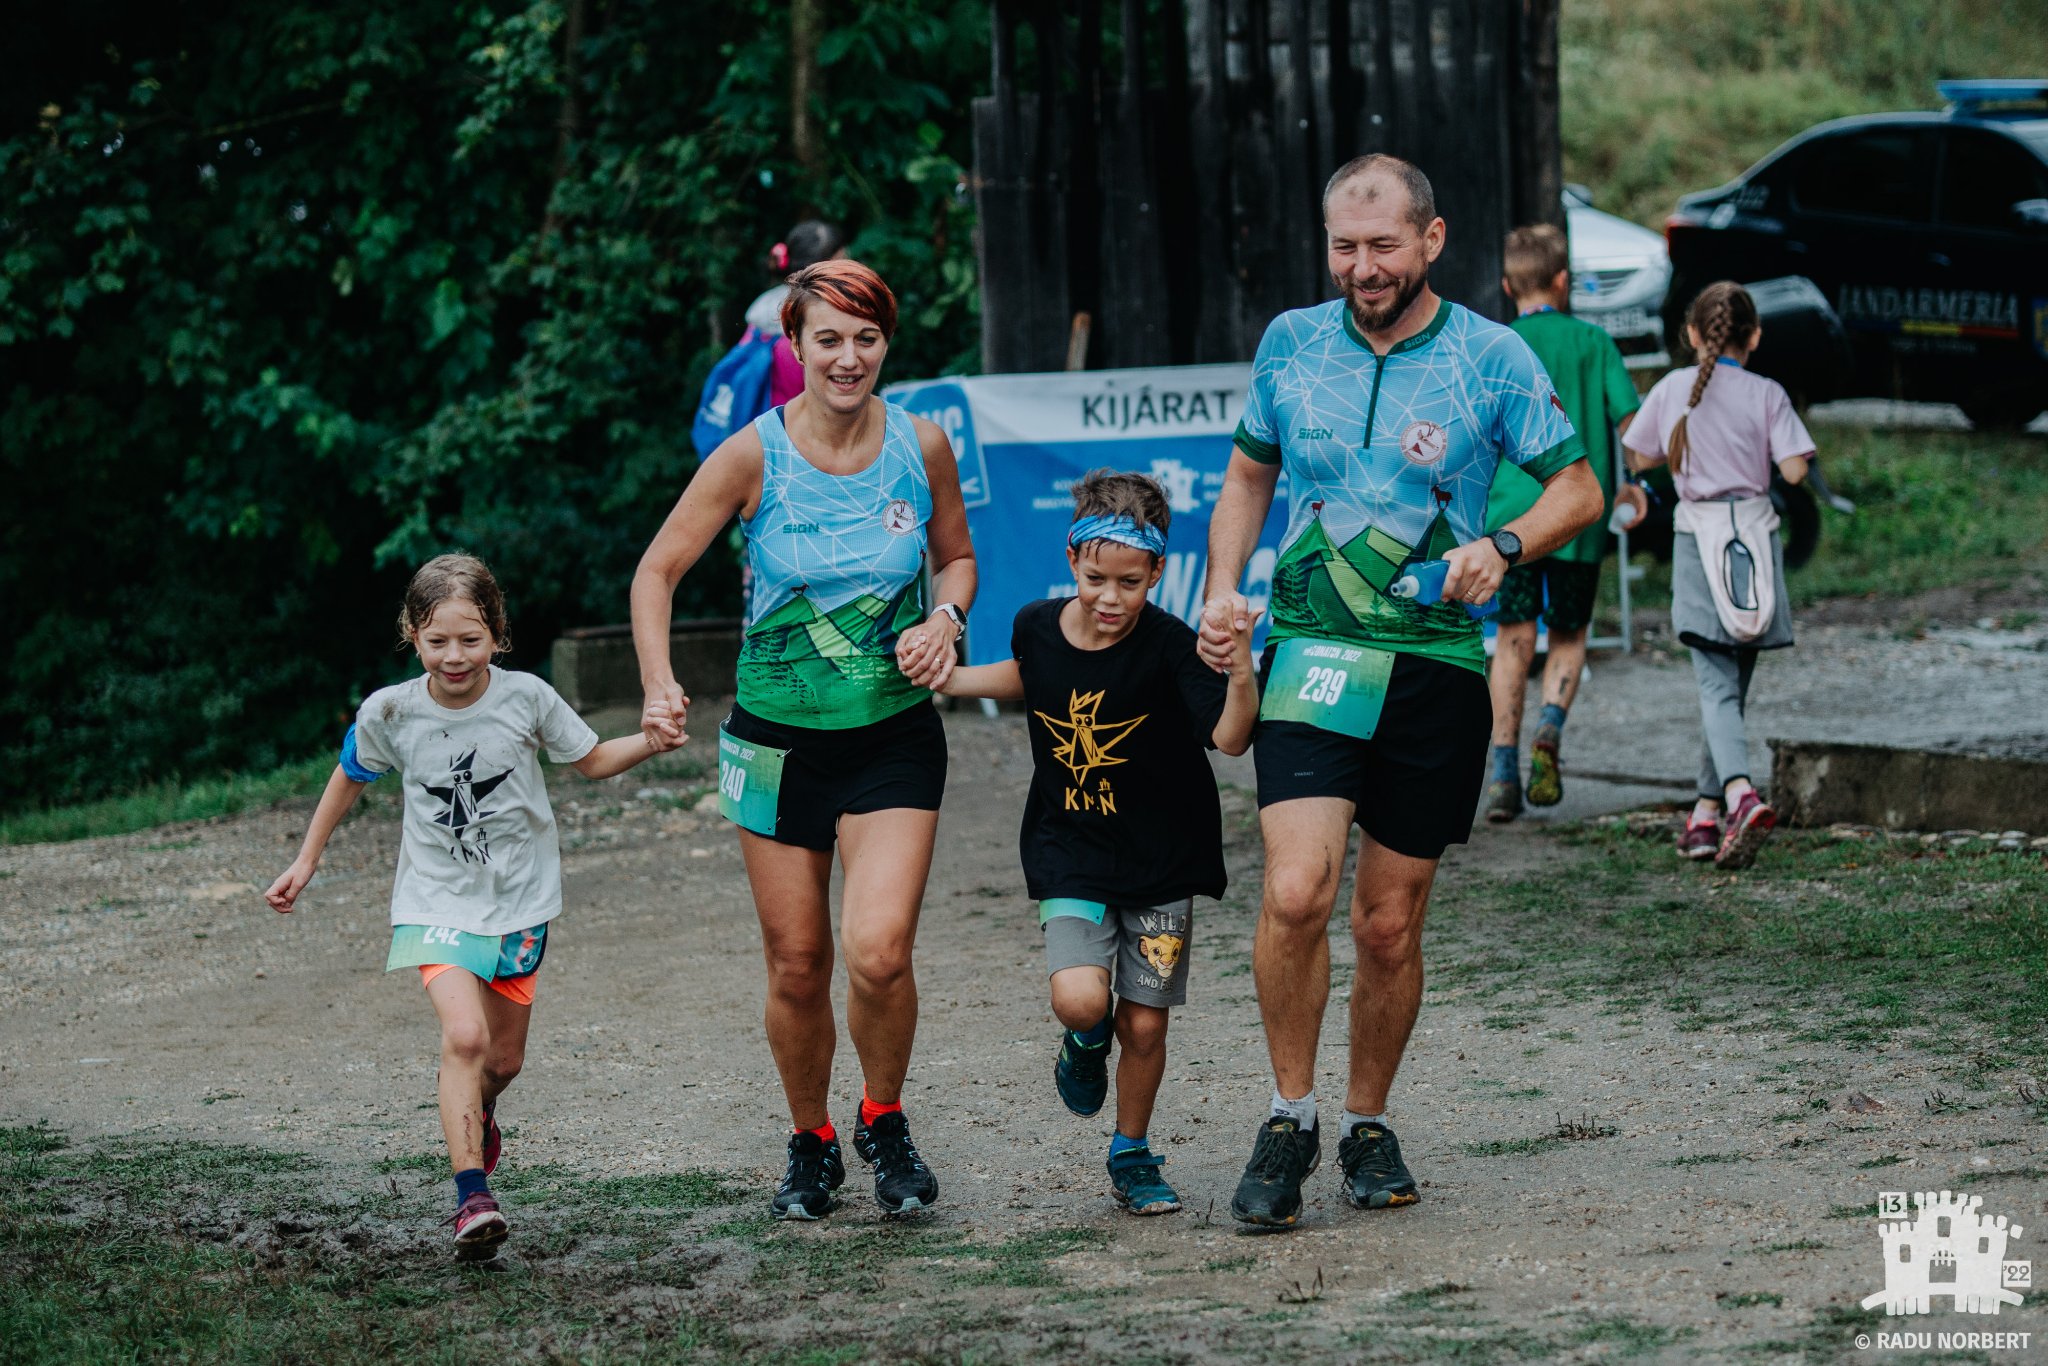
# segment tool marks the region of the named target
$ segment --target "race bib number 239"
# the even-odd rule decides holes
[[[1380,716],[1395,656],[1393,652],[1309,638],[1294,638],[1279,643],[1268,676],[1260,710],[1261,719],[1300,722],[1361,739],[1371,739]]]

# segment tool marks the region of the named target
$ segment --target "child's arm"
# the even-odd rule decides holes
[[[1787,483],[1795,485],[1805,481],[1809,472],[1810,454],[1789,457],[1777,463],[1777,470]]]
[[[1015,660],[1011,659],[988,665],[955,667],[936,690],[941,695],[953,697],[974,697],[995,700],[1021,700],[1024,696],[1021,673]]]
[[[612,777],[625,772],[655,754],[680,747],[684,741],[680,737],[659,745],[655,737],[667,733],[658,729],[650,729],[600,743],[571,765],[585,778],[599,780]]]
[[[277,878],[265,894],[266,901],[279,913],[291,913],[298,896],[313,877],[328,840],[348,813],[367,784],[353,779],[338,765],[331,776],[316,808],[298,854],[288,869]]]
[[[1218,750],[1231,755],[1242,755],[1249,747],[1258,715],[1260,701],[1256,678],[1255,659],[1251,645],[1252,631],[1265,609],[1254,609],[1247,614],[1245,628],[1233,631],[1232,654],[1224,709],[1212,733],[1212,742]]]

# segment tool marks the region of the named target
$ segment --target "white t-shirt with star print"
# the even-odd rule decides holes
[[[478,700],[461,710],[441,706],[430,697],[427,674],[373,693],[359,709],[355,730],[357,756],[364,767],[380,772],[399,771],[404,789],[403,832],[391,908],[391,924],[441,926],[478,934],[501,935],[543,924],[561,913],[559,837],[537,755],[544,745],[553,762],[574,763],[595,748],[599,737],[540,677],[491,666],[489,685]]]

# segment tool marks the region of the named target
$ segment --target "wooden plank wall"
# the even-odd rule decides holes
[[[1349,157],[1383,150],[1414,159],[1432,179],[1450,237],[1431,279],[1440,293],[1496,318],[1505,308],[1498,290],[1500,237],[1517,221],[1561,221],[1556,112],[1556,0],[993,0],[993,94],[975,102],[975,181],[980,217],[984,370],[994,373],[1062,368],[1075,313],[1090,314],[1089,369],[1249,359],[1274,314],[1329,298],[1319,200],[1326,177]]]

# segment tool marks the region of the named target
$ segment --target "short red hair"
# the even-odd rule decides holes
[[[814,301],[875,324],[887,339],[893,338],[899,312],[895,295],[877,273],[859,262],[844,258],[822,261],[792,273],[787,280],[789,291],[781,310],[781,320],[786,336],[796,340],[802,329],[807,308]]]

